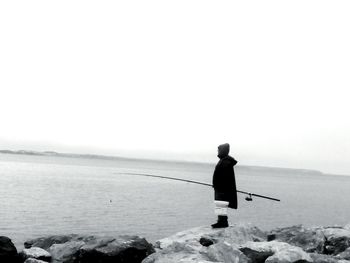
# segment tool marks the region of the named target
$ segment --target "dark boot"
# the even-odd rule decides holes
[[[211,225],[213,229],[214,228],[224,228],[228,227],[228,219],[227,221],[228,217],[226,216],[218,216],[218,220],[217,223]]]

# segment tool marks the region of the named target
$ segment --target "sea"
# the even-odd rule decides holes
[[[0,154],[0,236],[9,236],[18,249],[22,248],[25,240],[50,235],[72,234],[101,235],[139,235],[152,242],[188,228],[212,224],[217,220],[214,212],[213,187],[171,180],[133,175],[126,173],[141,173],[172,177],[210,183],[215,164],[122,159],[76,158],[67,157],[8,154]],[[229,224],[250,223],[264,230],[270,230],[274,228],[302,224],[306,226],[342,226],[350,223],[350,176],[324,174],[316,171],[291,169],[244,166],[237,165],[235,169],[238,190],[279,198],[280,202],[255,197],[249,202],[245,200],[246,195],[239,193],[238,210],[229,210]]]

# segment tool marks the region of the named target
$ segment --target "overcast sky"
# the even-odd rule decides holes
[[[231,143],[232,155],[243,164],[317,169],[326,172],[350,174],[350,105],[349,101],[350,67],[350,1],[164,1],[0,1],[0,148],[83,152],[144,157],[170,158],[203,161],[216,161],[217,144],[227,142]]]

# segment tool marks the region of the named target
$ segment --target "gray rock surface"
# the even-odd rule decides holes
[[[198,227],[181,232],[169,237],[159,240],[156,244],[156,252],[144,260],[143,263],[173,263],[184,262],[188,263],[197,262],[213,262],[248,263],[249,259],[239,250],[239,245],[251,241],[260,241],[266,239],[266,234],[255,226],[248,224],[237,224],[227,228],[221,229],[213,229],[209,226]],[[205,246],[203,245],[203,239],[212,241],[213,245]]]
[[[307,252],[312,252],[323,253],[325,240],[324,235],[321,228],[306,228],[301,225],[296,225],[298,226],[294,226],[282,228],[278,228],[271,231],[268,235],[268,240],[274,240],[284,242],[296,246],[300,247]]]
[[[186,263],[194,263],[199,262],[206,263],[213,262],[208,260],[206,256],[200,253],[199,247],[192,247],[191,245],[184,243],[180,243],[174,242],[165,248],[160,250],[156,253],[152,254],[142,261],[142,263],[179,263],[177,262]]]
[[[20,259],[16,248],[12,242],[10,238],[4,236],[0,236],[0,262],[9,263],[15,263],[19,262]]]
[[[323,230],[323,233],[326,239],[325,244],[325,249],[324,254],[329,254],[336,255],[344,251],[349,247],[350,247],[350,230],[342,228],[327,228]]]
[[[51,258],[51,257],[50,253],[43,249],[38,247],[30,247],[32,248],[24,249],[23,250],[20,254],[23,260],[25,260],[29,258],[32,258],[48,262],[50,262]]]
[[[156,252],[145,259],[142,263],[171,263],[186,262],[190,263],[194,262],[255,263],[350,263],[350,243],[349,245],[350,230],[342,227],[315,227],[307,228],[300,225],[275,229],[268,233],[266,233],[249,224],[238,224],[222,229],[213,229],[207,226],[190,229],[160,240],[156,242]]]
[[[71,262],[75,262],[79,256],[79,251],[81,247],[85,245],[85,241],[67,241],[69,242],[58,244],[53,244],[49,249],[53,259],[53,262],[64,262],[68,263]]]
[[[309,254],[315,263],[350,263],[350,261],[342,259],[329,255],[315,253],[311,253]]]
[[[48,262],[44,261],[32,258],[28,258],[28,259],[23,262],[26,263],[46,263]]]
[[[249,258],[240,251],[238,246],[231,244],[227,242],[219,242],[214,245],[210,246],[206,252],[208,259],[214,262],[223,262],[242,263],[248,263],[250,262]]]
[[[26,242],[27,246],[38,246],[48,250],[51,254],[53,263],[90,263],[97,262],[101,263],[108,262],[117,262],[140,263],[145,258],[154,252],[153,246],[143,238],[136,236],[127,236],[107,237],[89,236],[68,235],[64,236],[54,236],[43,238],[34,239]]]
[[[138,263],[140,262],[149,255],[154,252],[153,246],[144,239],[136,236],[119,236],[113,239],[109,238],[97,238],[88,242],[80,248],[79,253],[78,261],[82,263],[99,262],[119,262]]]
[[[241,246],[240,250],[253,262],[258,262],[275,263],[282,262],[286,263],[303,262],[313,262],[312,258],[303,250],[299,247],[293,246],[289,244],[283,242],[275,241],[269,242],[248,242]]]
[[[350,260],[350,248],[349,246],[346,250],[337,255],[337,258],[345,259],[346,260]]]
[[[29,240],[23,243],[25,248],[38,247],[48,250],[53,244],[61,244],[67,242],[71,240],[75,240],[81,238],[85,239],[87,237],[80,237],[77,235],[74,234],[70,235],[55,235],[46,237],[42,237]]]
[[[247,242],[247,243],[243,245],[240,247],[240,251],[243,252],[246,257],[248,257],[251,262],[255,262],[259,263],[261,262],[265,262],[267,258],[273,255],[274,253],[271,248],[272,247],[267,247],[260,244],[250,243],[252,242]]]
[[[268,240],[275,240],[284,242],[300,247],[307,252],[311,253],[314,252],[322,254],[336,255],[346,250],[350,245],[350,230],[348,226],[342,227],[325,227],[327,228],[320,227],[306,228],[300,225],[288,227],[275,229],[271,231],[268,235]]]
[[[236,224],[227,228],[219,229],[213,229],[209,226],[205,226],[189,229],[160,240],[156,242],[155,248],[144,239],[136,236],[103,237],[70,235],[48,237],[30,240],[25,243],[26,250],[33,251],[32,255],[40,255],[39,251],[34,253],[36,247],[40,247],[48,251],[52,257],[51,263],[103,263],[107,262],[150,263],[234,263],[350,263],[350,224],[344,227],[337,226],[331,227],[305,227],[301,225],[274,229],[267,233],[250,224]],[[39,263],[46,262],[32,258],[28,258],[25,263]]]
[[[215,242],[219,240],[223,242],[226,241],[233,244],[242,244],[248,241],[261,241],[266,240],[267,234],[258,228],[250,224],[236,224],[230,227],[218,229],[213,229],[209,226],[205,226],[194,228],[177,233],[169,237],[157,241],[155,247],[158,248],[163,249],[170,245],[174,242],[185,243],[189,243],[195,246],[201,246],[199,242],[201,238],[209,239]]]

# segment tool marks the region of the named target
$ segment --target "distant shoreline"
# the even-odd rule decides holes
[[[176,163],[184,163],[201,164],[205,164],[212,165],[215,163],[205,162],[199,162],[180,160],[168,160],[158,159],[136,158],[127,157],[113,156],[105,155],[91,154],[87,154],[65,153],[61,153],[53,151],[41,151],[21,150],[0,150],[0,153],[4,154],[23,155],[42,156],[55,157],[78,158],[90,159],[113,160],[137,161],[153,162]]]
[[[0,154],[23,155],[38,156],[53,157],[76,158],[90,159],[124,161],[128,161],[133,162],[137,161],[150,162],[157,162],[179,164],[187,164],[210,165],[215,165],[215,163],[205,162],[197,162],[181,160],[167,160],[157,159],[135,158],[103,155],[93,154],[87,154],[65,153],[61,153],[53,151],[42,151],[20,150],[9,150],[0,150]],[[278,173],[290,173],[290,172],[303,174],[326,175],[345,176],[349,176],[344,174],[332,174],[324,173],[320,171],[312,169],[289,168],[279,167],[260,166],[250,165],[239,165],[237,168],[241,170],[258,171],[256,172],[263,171],[272,170]]]

